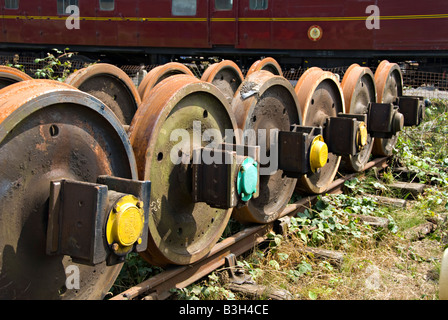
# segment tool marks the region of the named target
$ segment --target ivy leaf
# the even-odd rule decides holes
[[[308,295],[311,300],[316,300],[318,296],[317,293],[313,292],[314,291],[309,291]]]

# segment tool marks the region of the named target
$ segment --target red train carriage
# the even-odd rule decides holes
[[[211,55],[272,55],[284,64],[289,60],[299,62],[301,58],[351,58],[387,58],[392,56],[413,57],[445,57],[448,51],[448,6],[444,0],[418,1],[394,0],[346,0],[337,2],[329,0],[178,0],[93,0],[0,0],[2,18],[1,47],[13,51],[19,49],[50,48],[54,46],[67,46],[76,51],[107,52],[128,52],[154,54],[188,55],[192,54]],[[67,19],[72,22],[79,12],[79,24],[69,29]],[[78,12],[67,10],[70,5],[80,8]],[[372,22],[377,23],[373,29]]]

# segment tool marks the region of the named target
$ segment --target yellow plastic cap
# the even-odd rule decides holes
[[[317,135],[313,140],[310,151],[310,165],[312,172],[314,172],[318,169],[323,167],[327,162],[328,158],[328,147],[324,141],[323,137],[321,135]]]
[[[362,148],[367,144],[368,133],[366,124],[364,122],[360,122],[358,129],[357,136],[357,142],[359,147]]]
[[[125,249],[133,245],[135,242],[140,243],[144,224],[144,215],[143,208],[141,208],[141,202],[135,197],[131,195],[126,195],[119,199],[110,213],[109,216],[106,227],[106,236],[109,244],[116,243],[119,245],[120,249]]]

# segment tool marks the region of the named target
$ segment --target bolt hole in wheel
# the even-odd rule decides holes
[[[51,125],[50,128],[50,134],[52,137],[56,137],[59,133],[59,129],[58,126],[54,125]]]
[[[225,97],[216,86],[187,75],[172,75],[158,83],[152,90],[150,95],[142,101],[129,129],[130,138],[136,157],[139,177],[151,180],[151,199],[152,203],[149,221],[148,249],[140,255],[154,265],[176,264],[181,265],[190,264],[204,257],[216,243],[224,230],[230,217],[232,209],[220,209],[212,208],[204,202],[194,202],[192,196],[192,171],[191,167],[193,151],[195,134],[199,135],[199,146],[206,147],[210,142],[205,137],[208,129],[215,133],[214,142],[236,142],[226,140],[226,129],[235,132],[236,123]],[[180,149],[183,156],[182,161],[172,161],[171,157],[180,155]],[[164,154],[164,160],[160,161],[160,153]]]
[[[308,126],[324,126],[328,116],[336,117],[338,113],[344,113],[345,109],[342,90],[336,75],[316,67],[307,70],[299,79],[295,87],[295,91],[298,97],[301,110],[303,125]],[[326,165],[315,172],[304,176],[298,180],[296,190],[301,193],[310,193],[319,194],[325,191],[333,180],[337,173],[341,159],[340,157],[328,152],[328,161]]]
[[[0,91],[0,177],[0,200],[9,205],[0,207],[0,299],[102,299],[112,285],[123,264],[108,267],[105,262],[93,267],[76,263],[69,256],[57,255],[51,256],[46,254],[46,241],[50,188],[50,181],[66,179],[84,182],[96,182],[98,175],[110,175],[130,179],[137,179],[137,169],[131,146],[125,131],[115,115],[107,108],[102,110],[104,105],[101,101],[64,83],[48,80],[29,80],[13,84]],[[81,282],[79,288],[68,288],[64,286],[67,276],[66,270],[70,267],[77,269]],[[83,201],[78,201],[79,212],[83,212]],[[75,227],[81,226],[76,222]]]

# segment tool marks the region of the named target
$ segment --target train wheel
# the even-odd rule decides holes
[[[324,71],[316,66],[307,70],[300,78],[294,89],[298,97],[301,109],[303,126],[324,126],[327,117],[331,116],[336,117],[338,113],[343,113],[345,110],[342,90],[336,76],[332,73]],[[318,194],[325,191],[333,180],[337,172],[341,159],[342,158],[329,152],[328,157],[328,161],[326,165],[314,173],[303,176],[297,183],[297,189],[304,192]]]
[[[247,72],[246,77],[255,72],[261,70],[269,71],[275,75],[278,75],[283,76],[283,73],[281,67],[275,59],[269,57],[258,61],[254,62]]]
[[[0,89],[2,89],[5,87],[17,82],[28,80],[32,80],[32,78],[25,73],[15,68],[10,67],[6,66],[0,66]]]
[[[375,73],[375,82],[377,89],[377,103],[394,103],[397,97],[403,95],[403,79],[401,71],[397,64],[384,60],[379,65]],[[392,155],[394,147],[398,139],[398,135],[395,135],[391,138],[379,138],[375,139],[372,154],[379,156],[388,156]]]
[[[132,81],[126,73],[117,67],[109,64],[99,63],[79,70],[70,75],[64,82],[71,85],[81,90],[88,93],[99,99],[107,105],[115,114],[120,120],[123,125],[129,125],[141,101],[140,97],[135,86]]]
[[[205,136],[205,130],[215,131],[214,142],[226,141],[225,130],[231,130],[232,134],[236,128],[236,123],[224,96],[215,86],[188,75],[175,75],[164,80],[157,85],[149,97],[143,101],[136,114],[130,128],[130,137],[136,157],[139,176],[145,179],[151,179],[151,198],[148,250],[140,254],[149,262],[156,265],[176,264],[181,265],[190,264],[204,257],[218,240],[227,224],[232,210],[212,208],[204,202],[194,202],[192,196],[192,164],[193,145],[204,147],[209,144]]]
[[[369,103],[376,103],[376,90],[374,76],[371,70],[368,68],[353,64],[347,70],[341,83],[345,102],[346,112],[354,114],[367,114]],[[357,155],[353,156],[342,157],[341,166],[348,170],[358,172],[362,171],[369,159],[371,154],[374,139],[368,134],[367,136],[366,143],[361,151]]]
[[[194,76],[191,70],[186,66],[180,63],[176,62],[172,62],[153,68],[144,78],[138,87],[138,91],[142,101],[146,99],[150,92],[158,83],[167,78],[174,75],[184,74]]]
[[[108,266],[104,263],[92,267],[75,263],[70,257],[61,255],[46,256],[46,237],[49,205],[50,181],[54,180],[67,179],[94,183],[99,175],[111,175],[131,179],[137,179],[136,163],[130,143],[122,126],[110,110],[99,100],[66,84],[50,80],[31,80],[14,84],[0,91],[0,174],[2,178],[0,182],[0,199],[3,204],[0,208],[0,299],[102,299],[117,277],[122,265]],[[67,275],[73,275],[79,269],[79,287],[70,288],[65,285]],[[82,213],[82,202],[78,211]]]
[[[246,139],[250,139],[251,131],[257,139],[256,143],[260,145],[261,149],[259,196],[248,201],[246,205],[234,210],[234,217],[241,222],[267,223],[276,219],[280,213],[286,206],[294,190],[297,180],[286,176],[282,170],[277,170],[275,154],[270,152],[271,146],[270,140],[271,136],[271,129],[290,131],[291,124],[301,124],[301,118],[298,105],[298,100],[293,88],[287,80],[280,76],[276,76],[269,72],[262,70],[248,76],[240,87],[232,103],[232,109],[236,117],[239,129],[243,130]],[[265,130],[266,143],[264,147],[259,139],[261,130]],[[273,172],[263,174],[264,170],[268,171],[273,166]],[[251,142],[246,140],[245,144],[256,144]],[[266,154],[268,162],[262,159]]]
[[[211,83],[220,89],[224,94],[229,102],[231,103],[236,92],[238,88],[243,81],[244,77],[240,69],[233,61],[228,60],[224,60],[220,62],[210,65],[206,70],[202,76],[201,80]]]

